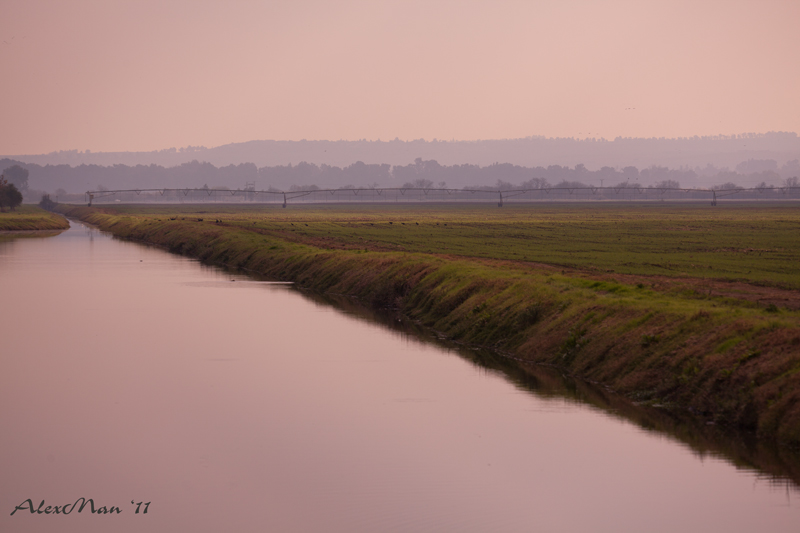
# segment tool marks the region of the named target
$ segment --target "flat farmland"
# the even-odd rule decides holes
[[[115,208],[115,212],[155,218],[202,218],[205,223],[219,223],[279,235],[283,238],[323,248],[444,254],[455,256],[529,262],[593,272],[686,278],[734,280],[800,290],[800,205],[731,204],[717,206],[656,204],[630,206],[623,204],[507,205],[501,208],[484,205],[316,206],[293,205],[287,208],[255,206],[126,206]]]

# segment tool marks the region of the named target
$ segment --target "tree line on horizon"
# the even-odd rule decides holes
[[[467,188],[485,190],[533,189],[555,187],[586,187],[590,186],[692,188],[701,180],[712,180],[717,188],[738,188],[744,182],[765,187],[787,185],[798,186],[797,180],[800,175],[800,162],[795,159],[779,167],[776,161],[751,159],[738,164],[734,170],[707,165],[701,168],[651,166],[640,170],[634,166],[615,168],[605,166],[592,171],[581,164],[572,167],[556,165],[531,167],[502,163],[483,166],[469,164],[441,165],[437,161],[418,158],[408,165],[367,164],[360,161],[345,167],[304,163],[263,167],[250,163],[217,167],[210,163],[194,161],[171,167],[156,165],[77,165],[45,165],[27,164],[8,159],[0,160],[0,168],[15,167],[25,174],[23,194],[28,188],[40,196],[46,193],[62,196],[69,194],[82,194],[88,190],[191,188],[279,190],[304,190],[350,188]]]

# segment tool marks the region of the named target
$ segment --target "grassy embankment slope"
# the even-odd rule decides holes
[[[261,207],[198,206],[86,208],[65,208],[65,212],[128,239],[154,243],[209,262],[239,267],[322,291],[354,295],[374,306],[395,308],[457,342],[495,347],[525,361],[555,365],[577,376],[606,385],[637,401],[687,408],[724,423],[756,429],[761,434],[800,445],[800,212],[794,207],[744,206],[528,206],[499,208],[477,206]]]
[[[68,221],[61,216],[44,210],[37,206],[29,205],[21,205],[15,211],[0,212],[0,231],[52,230],[58,230],[70,228]]]

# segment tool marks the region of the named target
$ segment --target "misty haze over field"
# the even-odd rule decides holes
[[[17,164],[30,170],[27,201],[37,201],[36,193],[77,194],[96,189],[213,188],[280,190],[386,187],[496,188],[502,189],[562,186],[613,186],[621,184],[678,188],[741,187],[796,185],[800,170],[800,140],[794,132],[677,139],[617,139],[613,141],[533,138],[512,140],[464,141],[256,141],[211,148],[195,147],[136,153],[99,153],[68,151],[32,156],[16,156],[0,159],[2,169]]]

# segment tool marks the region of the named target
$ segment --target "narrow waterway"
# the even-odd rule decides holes
[[[800,494],[796,485],[694,450],[678,441],[567,397],[534,393],[503,375],[445,349],[307,298],[286,285],[254,281],[152,248],[119,241],[74,222],[71,229],[55,237],[0,241],[0,526],[2,532],[130,531],[143,532],[416,532],[559,531],[738,532],[800,530]],[[123,512],[99,515],[73,508],[68,515],[31,513],[27,505],[63,506],[90,497],[97,508],[117,506]]]

